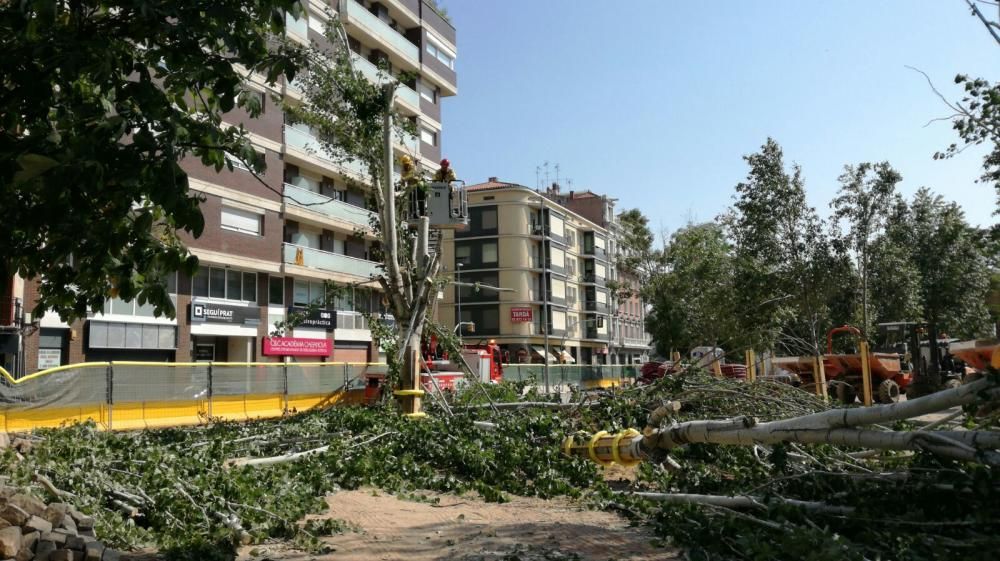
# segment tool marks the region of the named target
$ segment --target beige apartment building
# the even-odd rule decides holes
[[[610,349],[613,345],[610,321],[611,303],[607,282],[611,273],[608,230],[530,188],[490,178],[488,182],[467,187],[470,219],[469,229],[459,232],[445,231],[442,240],[442,263],[457,282],[499,287],[501,292],[472,286],[450,287],[444,291],[438,307],[438,321],[453,327],[460,316],[462,333],[466,343],[495,339],[504,351],[508,362],[542,362],[547,353],[550,361],[590,364],[608,364]]]

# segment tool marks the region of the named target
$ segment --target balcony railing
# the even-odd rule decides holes
[[[368,80],[376,84],[381,85],[390,81],[395,81],[395,79],[388,75],[374,64],[359,55],[355,54],[353,58],[355,62],[355,68],[362,72]],[[419,96],[416,91],[406,85],[401,83],[396,91],[397,97],[402,101],[413,107],[419,108]]]
[[[349,19],[366,28],[371,33],[382,39],[403,55],[414,66],[419,66],[419,48],[408,40],[404,36],[370,12],[362,5],[356,1],[347,1],[347,11]]]
[[[362,227],[370,227],[370,218],[375,215],[370,211],[290,184],[284,183],[284,197],[289,204],[309,210]]]
[[[358,160],[350,161],[342,161],[327,152],[316,138],[308,133],[285,124],[284,131],[285,142],[288,146],[302,150],[314,155],[328,162],[335,167],[362,180],[368,181],[368,172],[365,166]]]
[[[346,274],[363,278],[369,278],[379,274],[379,264],[375,262],[288,243],[284,243],[284,263],[297,265],[330,272]]]

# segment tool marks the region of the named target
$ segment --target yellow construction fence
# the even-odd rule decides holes
[[[241,420],[279,417],[286,413],[362,399],[366,374],[386,372],[386,365],[382,363],[231,363],[218,362],[170,363],[113,361],[84,363],[54,368],[16,379],[0,367],[0,431],[14,432],[46,427],[57,427],[70,422],[92,420],[105,430],[124,430],[200,424],[212,419]]]

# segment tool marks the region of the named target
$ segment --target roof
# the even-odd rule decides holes
[[[493,178],[490,180],[483,183],[471,185],[465,188],[466,191],[481,191],[508,188],[522,188],[527,189],[527,187],[514,183],[498,181]]]

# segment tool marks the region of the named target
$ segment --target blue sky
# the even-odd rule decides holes
[[[458,31],[459,96],[444,100],[443,149],[461,177],[471,184],[493,176],[535,187],[537,166],[550,161],[550,180],[558,162],[562,179],[571,178],[575,189],[589,188],[619,198],[619,209],[641,208],[657,230],[674,230],[690,220],[709,220],[731,204],[733,189],[748,170],[740,156],[755,151],[771,135],[783,146],[787,162],[797,162],[803,169],[810,203],[826,215],[844,163],[888,160],[903,174],[901,191],[908,195],[924,185],[962,204],[971,223],[992,225],[995,196],[990,186],[977,183],[983,151],[969,150],[955,160],[935,161],[930,156],[956,139],[949,123],[924,124],[949,112],[920,75],[904,66],[915,66],[928,73],[940,90],[956,100],[961,92],[951,81],[958,72],[1000,80],[1000,49],[961,0],[685,2],[642,0],[606,3],[589,0],[443,0]]]

